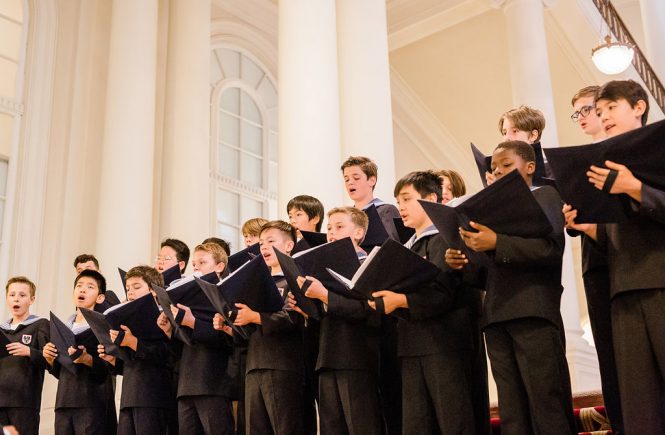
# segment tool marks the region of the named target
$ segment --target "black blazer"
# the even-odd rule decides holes
[[[394,240],[398,241],[400,240],[399,235],[397,232],[393,218],[399,218],[401,217],[398,210],[395,206],[391,204],[386,203],[375,207],[389,236]]]
[[[30,357],[20,357],[10,356],[0,359],[0,408],[9,407],[22,407],[40,409],[44,374],[47,365],[42,353],[42,349],[49,340],[49,321],[45,319],[40,319],[26,325],[21,324],[14,330],[1,329],[11,340],[28,345],[30,349]]]
[[[442,237],[437,233],[421,237],[411,248],[412,251],[424,257],[438,266],[441,270],[438,276],[427,285],[406,295],[409,308],[396,310],[395,315],[399,317],[398,324],[398,356],[422,356],[474,348],[474,321],[474,307],[480,292],[465,291],[453,272],[446,266],[444,257],[447,247]]]
[[[643,184],[641,203],[632,202],[634,214],[627,223],[598,225],[598,246],[606,253],[609,267],[611,297],[627,291],[646,289],[665,288],[665,192]]]
[[[561,279],[562,259],[565,245],[564,222],[561,199],[557,191],[548,185],[534,189],[533,194],[545,213],[553,227],[552,231],[546,238],[526,238],[497,234],[496,250],[489,255],[494,257],[488,266],[483,321],[484,327],[493,323],[528,317],[539,317],[550,321],[557,326],[561,325],[560,300],[562,292]]]

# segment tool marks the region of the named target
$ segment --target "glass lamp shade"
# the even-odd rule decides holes
[[[608,75],[612,75],[621,73],[629,67],[633,59],[634,54],[634,50],[630,45],[620,42],[612,42],[609,34],[605,39],[606,43],[597,47],[592,50],[592,60],[597,69]]]

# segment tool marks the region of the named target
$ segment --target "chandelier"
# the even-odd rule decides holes
[[[598,46],[592,49],[592,60],[597,69],[608,75],[612,75],[621,73],[629,67],[634,57],[634,48],[629,44],[618,41],[613,42],[609,33],[605,38],[605,43]]]

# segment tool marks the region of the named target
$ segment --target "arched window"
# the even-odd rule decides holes
[[[216,232],[218,236],[232,243],[232,248],[235,252],[243,247],[241,227],[246,220],[256,217],[275,218],[277,214],[277,94],[274,82],[264,67],[247,53],[236,48],[218,47],[212,51],[211,66],[212,109],[211,135],[214,159],[213,175],[215,188],[214,207],[216,214]]]

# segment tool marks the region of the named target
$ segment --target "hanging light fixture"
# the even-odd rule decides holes
[[[630,65],[634,56],[634,48],[629,44],[618,41],[612,42],[612,37],[608,34],[605,38],[605,43],[598,46],[592,49],[592,60],[597,69],[605,74],[612,75],[624,72]]]

